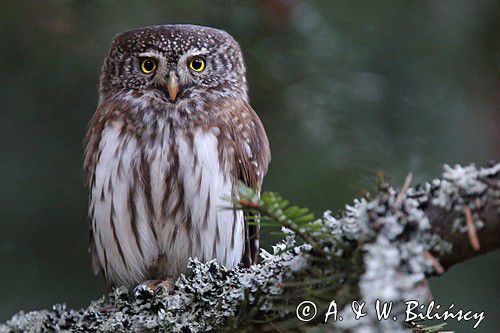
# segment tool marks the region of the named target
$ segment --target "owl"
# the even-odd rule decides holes
[[[123,285],[130,287],[149,281],[168,281],[186,271],[189,257],[205,261],[213,259],[227,268],[252,265],[257,259],[259,230],[258,225],[248,223],[242,211],[228,209],[228,197],[237,195],[236,186],[239,181],[259,191],[270,160],[269,143],[261,121],[249,104],[246,71],[241,50],[236,40],[227,33],[218,29],[189,25],[162,25],[127,31],[115,37],[101,70],[97,110],[91,119],[86,139],[84,166],[89,193],[90,251],[95,272],[102,272],[109,286]]]

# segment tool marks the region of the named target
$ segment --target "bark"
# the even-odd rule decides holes
[[[480,250],[474,250],[467,233],[461,233],[453,232],[452,227],[453,223],[456,219],[463,218],[464,212],[450,212],[440,207],[435,206],[431,206],[425,210],[431,222],[433,232],[441,236],[442,239],[452,244],[453,250],[440,258],[440,262],[445,270],[468,259],[493,251],[500,248],[500,220],[499,207],[498,203],[494,203],[492,198],[490,198],[488,204],[484,206],[480,214],[480,219],[484,222],[484,226],[477,231],[477,235],[480,243]]]

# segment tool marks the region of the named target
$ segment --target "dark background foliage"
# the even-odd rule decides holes
[[[355,197],[376,190],[376,171],[381,170],[390,183],[401,184],[407,172],[412,171],[419,182],[437,176],[443,163],[483,163],[500,156],[500,94],[500,7],[498,1],[311,1],[210,2],[200,0],[178,2],[0,1],[0,322],[18,311],[49,307],[53,303],[66,302],[73,307],[83,306],[106,291],[101,279],[92,276],[87,251],[86,192],[82,184],[82,141],[88,121],[96,106],[96,85],[103,57],[114,35],[128,29],[155,24],[188,23],[213,26],[227,30],[239,41],[246,57],[252,104],[263,120],[272,146],[273,158],[264,189],[278,191],[296,203],[311,208],[319,214],[326,209],[338,210]],[[478,331],[488,332],[500,329],[499,252],[470,261],[454,268],[443,277],[430,280],[434,296],[439,303],[487,313]],[[469,331],[472,324],[452,321],[447,327]],[[264,242],[268,247],[278,236],[264,234]]]

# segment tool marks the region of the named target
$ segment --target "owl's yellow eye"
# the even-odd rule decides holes
[[[140,64],[141,71],[146,74],[150,74],[154,71],[156,70],[157,66],[155,60],[148,58],[144,59],[143,59]]]
[[[205,68],[205,61],[204,59],[199,57],[196,57],[192,59],[191,60],[189,63],[189,68],[194,71],[196,72],[200,72],[204,70]]]

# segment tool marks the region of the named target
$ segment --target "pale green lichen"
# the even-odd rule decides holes
[[[276,318],[291,315],[290,311],[275,304],[275,300],[285,292],[282,282],[318,264],[311,258],[315,255],[311,244],[296,246],[293,232],[289,229],[283,229],[287,239],[273,247],[273,253],[261,252],[262,262],[249,268],[228,270],[213,261],[202,263],[196,260],[190,262],[191,275],[182,275],[176,282],[173,294],[155,293],[143,286],[136,288],[132,295],[124,288],[117,288],[105,298],[94,302],[86,309],[76,310],[67,309],[64,305],[56,305],[50,310],[20,312],[0,327],[0,332],[49,332],[53,331],[108,332],[149,331],[196,332],[210,331],[219,328],[238,313],[243,301],[254,307],[258,302],[257,310],[264,314],[271,314]],[[373,201],[357,200],[337,219],[328,211],[308,229],[304,226],[299,230],[309,233],[317,242],[328,258],[346,256],[346,249],[361,250],[363,270],[359,277],[359,285],[351,287],[359,289],[360,300],[372,305],[377,299],[393,302],[393,315],[401,314],[405,300],[417,300],[424,303],[426,295],[425,275],[432,272],[433,267],[424,254],[427,250],[437,254],[443,254],[451,250],[450,245],[431,232],[430,223],[423,209],[429,203],[451,210],[466,204],[477,208],[485,202],[487,194],[499,199],[498,186],[487,186],[488,179],[497,179],[500,172],[500,163],[490,168],[460,167],[445,167],[444,178],[410,189],[398,196],[398,192],[389,187]],[[361,320],[355,320],[347,305],[343,311],[344,320],[337,323],[336,328],[341,331],[368,332],[403,331],[407,330],[400,321],[385,320],[377,321],[373,311]],[[323,272],[342,275],[342,271],[336,271],[328,267]],[[341,299],[344,305],[352,300]]]
[[[203,263],[193,259],[189,264],[192,272],[190,276],[182,275],[176,282],[173,294],[160,293],[156,294],[144,286],[139,286],[131,296],[125,288],[117,288],[104,299],[92,303],[88,308],[76,311],[67,309],[64,305],[56,305],[49,311],[20,312],[14,316],[4,325],[0,325],[0,332],[45,332],[49,331],[114,332],[145,331],[202,332],[213,329],[223,324],[228,317],[234,316],[244,298],[251,303],[261,294],[275,296],[282,293],[281,284],[285,270],[297,253],[301,252],[301,247],[294,248],[294,239],[290,237],[275,246],[273,253],[262,251],[262,262],[247,269],[228,270],[220,266],[214,261]],[[260,311],[268,311],[272,306],[269,300],[260,305]]]

